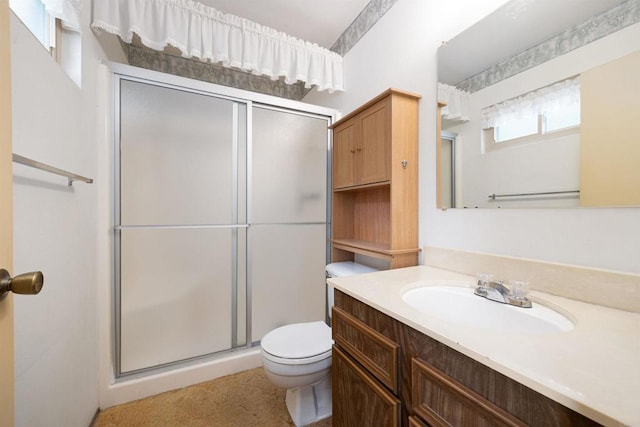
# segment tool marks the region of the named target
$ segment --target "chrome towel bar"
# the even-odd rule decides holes
[[[570,190],[566,191],[561,191],[541,192],[531,193],[509,194],[492,194],[487,197],[492,200],[496,200],[496,198],[511,197],[531,196],[546,195],[570,194],[578,194],[581,192],[578,190]]]
[[[13,161],[17,163],[21,164],[38,169],[51,173],[63,176],[68,179],[68,186],[72,186],[74,181],[81,181],[89,184],[93,183],[93,179],[88,178],[75,174],[71,173],[55,167],[30,159],[13,153]]]

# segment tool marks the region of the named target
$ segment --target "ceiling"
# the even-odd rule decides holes
[[[301,39],[315,43],[326,48],[330,48],[343,32],[353,21],[369,2],[369,0],[221,0],[195,0],[201,3],[211,6],[223,12],[241,17],[286,33]]]

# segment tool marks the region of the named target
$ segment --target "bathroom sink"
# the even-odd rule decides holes
[[[573,322],[560,313],[536,302],[529,308],[517,307],[493,301],[474,295],[474,289],[467,284],[447,285],[430,283],[423,286],[415,287],[404,292],[402,298],[405,303],[421,312],[448,322],[473,328],[486,329],[496,332],[510,332],[528,334],[540,334],[564,332],[574,329]]]

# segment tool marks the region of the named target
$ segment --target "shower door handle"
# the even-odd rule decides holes
[[[10,291],[17,294],[32,295],[38,294],[42,289],[44,282],[44,278],[42,272],[38,271],[21,274],[13,278],[10,275],[8,271],[4,269],[0,269],[0,298],[2,298],[6,293]]]

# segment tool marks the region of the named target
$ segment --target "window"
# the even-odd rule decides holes
[[[489,129],[493,131],[493,142],[497,143],[536,134],[538,133],[539,123],[539,116],[534,117],[518,119],[515,119],[509,122]]]
[[[46,11],[44,4],[39,0],[10,0],[9,3],[11,9],[15,14],[45,47],[49,50],[52,45],[55,46],[55,37],[52,41],[51,33],[52,25],[50,16]],[[53,28],[56,28],[54,23]]]
[[[568,108],[558,111],[553,111],[545,113],[544,118],[544,132],[549,133],[563,129],[578,126],[580,125],[580,103],[566,107]]]
[[[79,21],[80,11],[80,0],[9,0],[10,7],[13,12],[34,35],[75,83],[80,87],[81,79],[81,63],[80,59],[81,49],[81,42]]]
[[[531,142],[557,136],[562,132],[575,132],[580,124],[580,90],[578,78],[574,77],[486,108],[482,110],[485,149],[490,150],[506,143]]]

